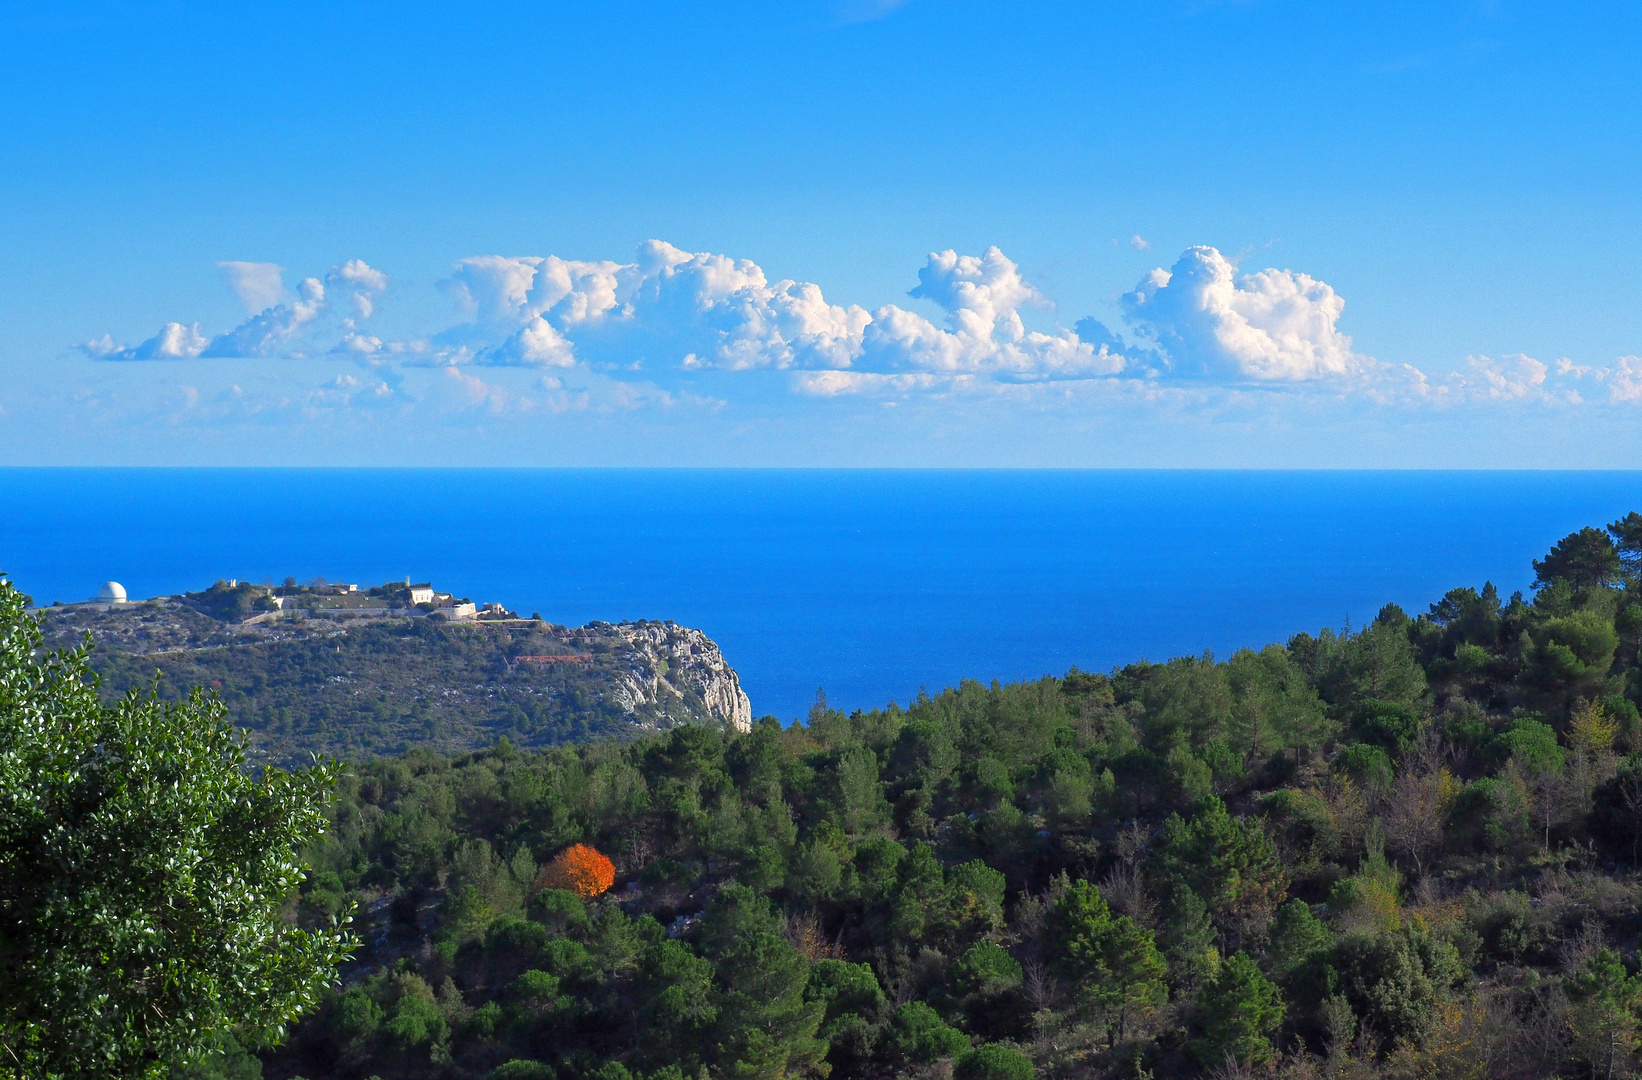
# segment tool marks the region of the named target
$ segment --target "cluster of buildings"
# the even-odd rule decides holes
[[[242,583],[237,579],[230,579],[214,587],[255,593],[254,608],[257,612],[247,622],[278,618],[284,613],[306,612],[423,615],[454,621],[512,619],[518,616],[499,603],[486,603],[482,607],[469,600],[456,598],[450,593],[437,591],[430,582],[414,583],[407,577],[402,586],[392,583],[381,587],[362,589],[358,584],[338,583],[274,586]],[[111,610],[132,604],[123,585],[111,580],[104,583],[97,596],[85,603]]]
[[[447,619],[468,621],[517,618],[516,614],[499,603],[486,603],[481,607],[468,600],[454,598],[452,594],[436,591],[430,583],[412,584],[407,577],[406,586],[412,607],[420,609],[431,615]]]

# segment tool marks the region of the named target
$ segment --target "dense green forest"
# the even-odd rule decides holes
[[[1362,628],[1298,635],[1283,645],[1005,685],[970,683],[900,706],[845,715],[819,700],[801,727],[767,718],[742,735],[702,726],[528,753],[506,743],[452,759],[424,749],[351,767],[293,917],[320,923],[356,904],[364,946],[325,1006],[259,1062],[235,1048],[196,1076],[678,1080],[771,1077],[1342,1077],[1612,1077],[1630,1074],[1639,1044],[1642,816],[1642,515],[1580,531],[1537,561],[1535,594],[1502,598],[1493,587],[1454,589],[1415,618],[1391,605]],[[615,862],[615,887],[591,900],[550,886],[538,868],[573,843],[590,843]]]

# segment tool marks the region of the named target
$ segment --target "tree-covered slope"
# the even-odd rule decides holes
[[[1298,636],[1285,645],[1007,685],[964,684],[908,706],[845,715],[818,702],[804,727],[764,720],[744,734],[691,726],[643,737],[524,752],[507,743],[452,759],[426,750],[353,766],[295,917],[323,921],[357,898],[366,943],[341,990],[264,1067],[269,1077],[547,1077],[570,1080],[809,1076],[1100,1077],[1575,1077],[1627,1075],[1636,1064],[1642,985],[1636,948],[1642,924],[1642,726],[1638,722],[1642,518],[1571,536],[1539,563],[1536,595],[1502,600],[1491,587],[1453,590],[1416,619],[1391,606],[1361,630]],[[614,861],[614,889],[582,899],[540,867],[578,842]]]

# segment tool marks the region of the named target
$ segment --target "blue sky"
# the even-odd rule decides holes
[[[5,463],[1436,466],[1642,467],[1642,279],[1638,250],[1638,9],[1614,4],[1204,2],[1006,4],[937,0],[820,0],[785,4],[88,4],[0,5],[0,455]]]

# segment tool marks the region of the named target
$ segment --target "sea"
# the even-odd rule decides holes
[[[1417,615],[1451,588],[1495,583],[1504,595],[1532,588],[1532,561],[1568,532],[1642,509],[1642,472],[393,469],[13,469],[0,470],[0,569],[40,603],[89,599],[110,579],[136,599],[203,588],[220,578],[378,583],[406,578],[563,624],[657,618],[700,628],[718,642],[748,691],[755,714],[803,718],[819,694],[846,711],[908,701],[967,679],[1008,681],[1206,652],[1221,656],[1324,627],[1361,626],[1390,601]]]

